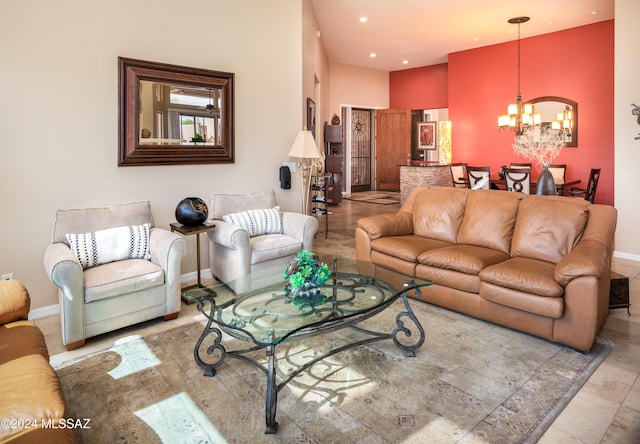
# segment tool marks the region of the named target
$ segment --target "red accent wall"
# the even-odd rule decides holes
[[[433,108],[447,108],[448,98],[448,64],[444,63],[420,68],[389,72],[390,84],[390,108],[428,109]]]
[[[521,40],[521,92],[524,100],[544,96],[562,96],[578,102],[578,148],[564,148],[554,163],[567,163],[567,179],[582,178],[582,186],[586,186],[591,168],[601,168],[602,172],[596,196],[596,203],[614,204],[614,21],[610,20]],[[452,128],[452,161],[474,165],[489,165],[493,171],[512,161],[526,161],[515,156],[512,151],[514,133],[497,129],[497,116],[506,113],[507,104],[515,102],[517,90],[517,41],[449,54],[446,80],[434,85],[443,69],[441,64],[412,70],[404,75],[394,72],[390,74],[390,106],[417,109],[448,107]],[[440,92],[448,89],[447,104],[442,104]],[[425,87],[425,79],[431,83]]]

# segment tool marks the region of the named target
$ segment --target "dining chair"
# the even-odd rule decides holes
[[[473,189],[490,189],[490,166],[481,166],[477,167],[473,166],[467,166],[466,168],[469,187]]]
[[[522,167],[503,168],[503,170],[508,191],[519,192],[526,194],[530,194],[531,186],[531,169]]]
[[[548,168],[548,170],[552,173],[554,180],[556,184],[565,182],[566,170],[567,165],[565,164],[550,164]]]
[[[510,168],[514,169],[515,168],[527,168],[531,169],[532,165],[532,163],[525,163],[511,162],[510,164]]]
[[[575,187],[571,188],[568,192],[570,196],[575,197],[580,197],[585,199],[592,203],[594,203],[596,191],[600,175],[601,169],[599,168],[592,168],[590,172],[588,183],[586,188],[581,188]]]
[[[554,179],[555,185],[562,184],[566,181],[566,164],[550,164],[548,168],[549,172],[551,172]],[[562,188],[559,188],[557,194],[562,196],[563,192]]]
[[[450,163],[450,167],[452,175],[453,185],[455,187],[460,187],[467,188],[467,182],[463,179],[468,176],[466,174],[466,170],[467,164],[460,162],[458,163]]]

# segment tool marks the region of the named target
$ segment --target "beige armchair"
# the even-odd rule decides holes
[[[238,279],[258,271],[281,266],[283,271],[293,255],[302,249],[312,250],[313,240],[318,228],[318,222],[315,217],[293,212],[268,211],[278,206],[274,190],[265,190],[260,192],[245,194],[215,194],[210,197],[209,216],[216,225],[216,229],[208,233],[210,266],[213,276],[227,285],[238,294],[245,293],[251,289],[249,280]],[[267,234],[250,233],[253,227],[248,230],[237,225],[239,219],[247,219],[249,213],[256,214],[253,210],[265,210],[264,219],[253,226],[262,226]],[[240,215],[235,220],[236,224],[223,220],[233,214]],[[281,229],[278,231],[278,222],[271,219],[276,218],[280,215]]]
[[[143,201],[97,208],[65,210],[57,211],[52,234],[52,242],[45,251],[44,264],[48,277],[58,288],[61,310],[62,340],[68,351],[83,346],[85,339],[144,321],[163,316],[165,320],[177,318],[181,306],[181,260],[186,248],[186,242],[182,237],[167,230],[153,227],[153,218],[149,202]]]

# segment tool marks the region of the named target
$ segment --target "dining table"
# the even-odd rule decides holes
[[[576,185],[578,185],[581,183],[581,179],[570,179],[562,182],[558,181],[555,182],[556,188],[558,195],[563,195],[565,191]],[[490,176],[490,183],[491,189],[506,190],[507,186],[506,179],[500,177],[496,177]],[[531,180],[531,190],[534,194],[538,183],[537,182]],[[469,182],[467,177],[458,178],[461,182],[466,182],[468,187]]]
[[[581,179],[573,179],[569,180],[565,180],[564,182],[556,181],[555,183],[556,189],[559,195],[561,195],[567,190],[572,187],[581,183]],[[495,185],[498,189],[506,189],[507,186],[506,179],[500,178],[491,178],[490,181],[491,185]],[[533,193],[537,186],[537,182],[531,180],[531,187]]]

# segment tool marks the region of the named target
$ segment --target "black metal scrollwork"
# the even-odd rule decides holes
[[[204,307],[203,300],[208,300],[211,304],[211,314],[208,318],[207,324],[199,338],[194,349],[194,358],[197,364],[205,370],[204,376],[215,376],[216,372],[216,368],[222,364],[226,356],[226,350],[222,344],[221,345],[222,334],[221,330],[215,327],[211,327],[213,315],[214,305],[213,297],[208,294],[198,300],[197,305],[197,309],[204,314]],[[206,337],[212,333],[216,335],[214,343],[206,348],[206,355],[211,356],[215,355],[217,351],[218,359],[214,362],[207,362],[200,353],[201,353],[203,343]]]
[[[417,297],[421,296],[421,290],[412,279],[403,285],[404,290],[401,296],[406,309],[406,311],[399,312],[396,317],[396,327],[392,333],[393,342],[402,350],[407,357],[415,357],[415,351],[423,345],[425,338],[424,330],[422,326],[411,309],[407,297],[406,292],[411,289],[415,290]],[[417,336],[417,340],[408,345],[402,342],[398,339],[398,335],[402,333],[406,339],[407,338],[412,337],[412,330],[406,327],[403,318],[409,318],[419,333]]]
[[[266,427],[265,434],[277,433],[278,426],[276,416],[278,392],[298,375],[330,356],[355,347],[390,339],[400,348],[407,357],[414,357],[416,350],[423,345],[425,338],[424,330],[409,305],[407,291],[415,291],[417,297],[421,296],[421,287],[429,284],[418,284],[409,280],[398,293],[389,284],[370,277],[355,274],[334,272],[331,283],[321,286],[331,303],[329,307],[318,306],[311,310],[319,318],[308,324],[303,323],[297,328],[288,327],[278,330],[277,321],[286,318],[303,318],[308,315],[302,311],[293,315],[278,312],[277,307],[269,308],[272,303],[287,297],[286,292],[274,291],[269,299],[263,306],[244,311],[239,309],[244,302],[250,299],[251,295],[243,296],[217,305],[212,296],[207,294],[198,301],[197,309],[209,319],[195,346],[194,355],[197,364],[205,370],[205,376],[213,376],[226,357],[238,359],[255,366],[266,375],[265,412]],[[276,372],[276,345],[293,340],[342,329],[347,327],[363,335],[354,338],[345,344],[319,354],[282,377],[282,381],[278,384]],[[391,306],[398,298],[402,299],[405,308],[396,315],[396,327],[391,331],[376,331],[363,328],[359,324]],[[226,351],[221,343],[222,331],[244,341],[253,342],[254,346],[244,349]],[[244,354],[265,349],[267,364]],[[233,314],[230,321],[224,322],[221,315],[224,309]],[[212,345],[205,346],[205,339],[211,340],[211,334],[215,335]],[[271,320],[263,325],[256,325],[258,320]],[[212,323],[218,324],[221,328],[212,327]],[[249,327],[255,328],[254,332],[249,331]],[[261,333],[254,336],[255,330]],[[211,355],[217,358],[212,362]],[[206,303],[211,308],[205,309]],[[359,305],[363,299],[366,303]]]

